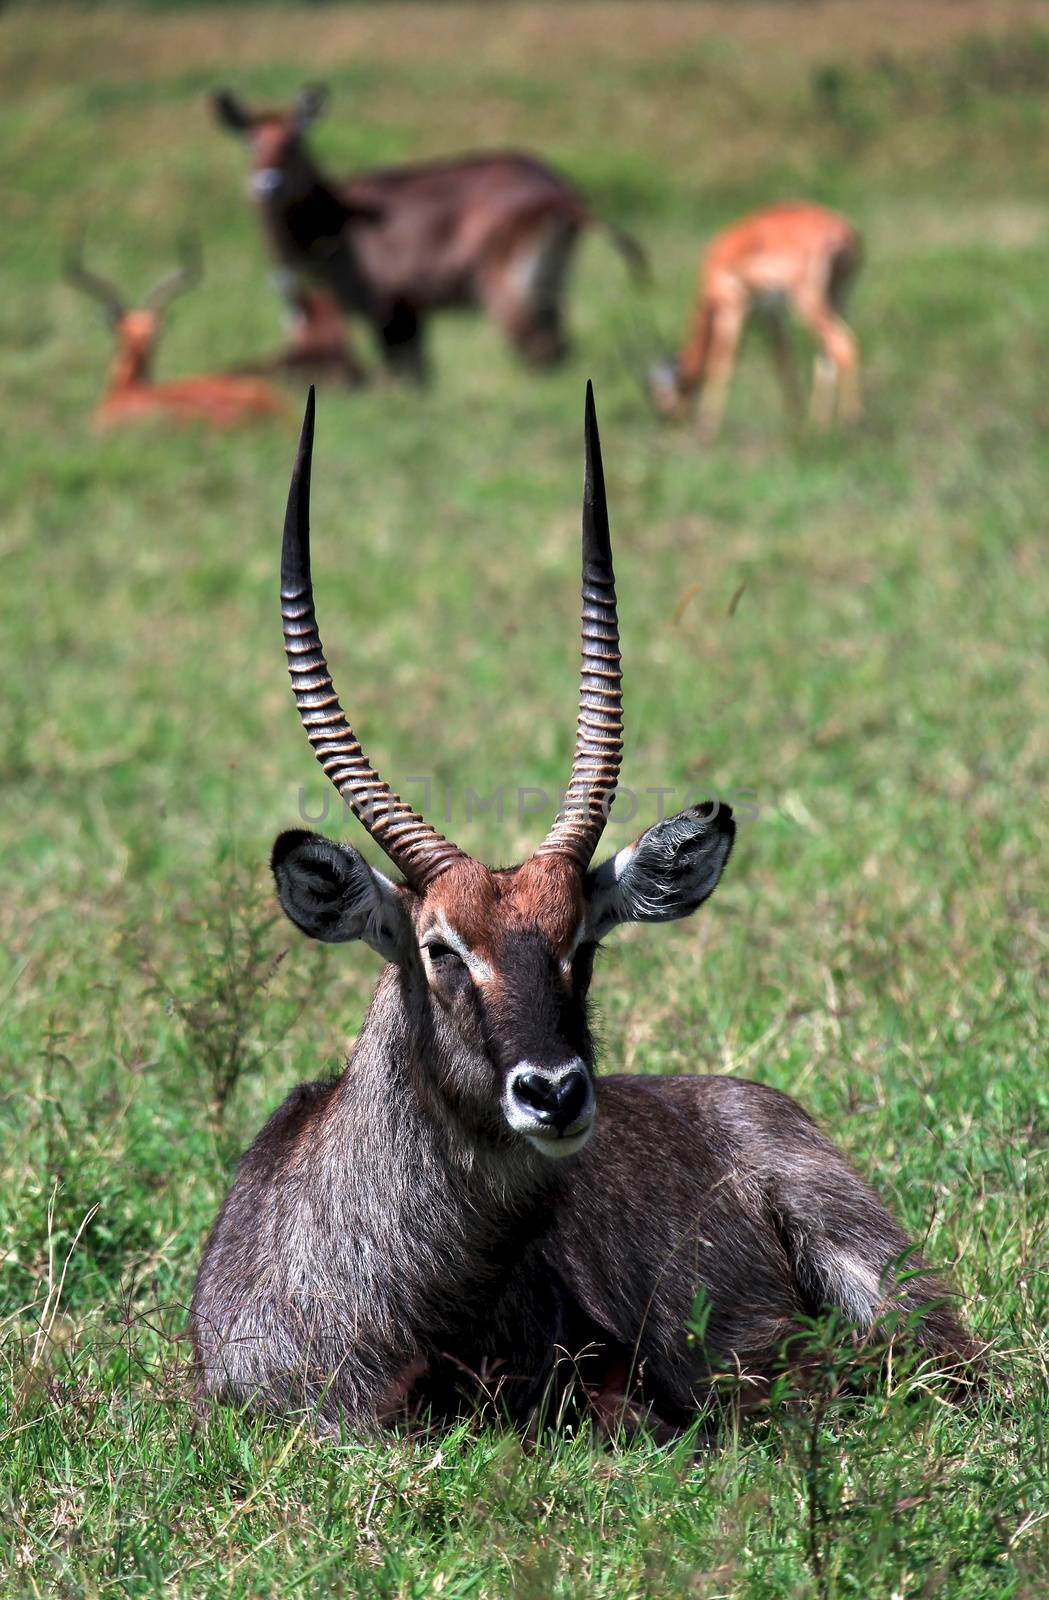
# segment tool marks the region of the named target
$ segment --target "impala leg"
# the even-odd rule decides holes
[[[858,355],[855,337],[844,321],[827,304],[813,305],[798,304],[798,316],[813,334],[821,347],[816,362],[811,412],[813,422],[822,427],[828,427],[833,417],[835,401],[840,384],[841,413],[846,420],[855,421],[861,412],[858,382]]]
[[[830,317],[825,337],[825,346],[836,370],[841,415],[848,422],[856,421],[861,413],[861,407],[858,377],[858,352],[855,338],[845,323],[835,315]]]
[[[841,415],[848,422],[855,422],[862,416],[863,408],[860,388],[858,351],[855,339],[846,328],[849,351],[847,358],[843,361],[839,359]]]
[[[794,349],[785,317],[778,310],[768,314],[766,321],[773,357],[787,413],[792,422],[796,422],[802,413],[802,398]]]
[[[834,335],[837,348],[841,390],[840,396],[841,414],[847,422],[856,421],[862,414],[862,405],[859,375],[859,357],[857,341],[844,316],[844,300],[855,272],[857,263],[855,256],[849,256],[832,274],[828,295],[833,314]]]
[[[833,419],[837,390],[838,370],[834,361],[822,351],[815,355],[813,371],[813,384],[810,408],[810,419],[815,426],[821,430],[827,430]]]
[[[743,308],[734,304],[720,307],[714,312],[714,323],[705,376],[698,407],[697,432],[702,443],[710,443],[717,437],[723,418],[729,385],[734,367],[745,316]]]

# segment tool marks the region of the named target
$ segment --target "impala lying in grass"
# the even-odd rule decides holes
[[[202,272],[198,250],[188,249],[181,265],[162,279],[139,308],[128,308],[114,284],[84,266],[79,251],[72,252],[66,262],[66,277],[70,284],[102,304],[118,345],[105,389],[95,412],[95,423],[103,429],[149,418],[163,418],[224,428],[287,412],[285,404],[273,388],[261,378],[221,373],[160,381],[153,378],[153,362],[166,311],[173,298],[198,282]]]

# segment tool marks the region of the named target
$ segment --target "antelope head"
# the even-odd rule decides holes
[[[231,91],[221,91],[213,97],[213,112],[222,127],[245,138],[249,146],[252,170],[250,181],[251,194],[259,201],[276,198],[284,191],[294,193],[312,182],[312,169],[302,143],[302,136],[322,116],[328,93],[322,86],[303,87],[291,110],[252,112]]]
[[[328,90],[320,85],[304,86],[289,111],[250,111],[231,91],[221,91],[213,96],[212,107],[219,125],[247,140],[251,167],[248,189],[265,216],[279,217],[286,207],[316,196],[319,173],[303,137],[324,112],[328,97]],[[341,227],[343,222],[372,224],[382,220],[386,210],[373,200],[337,198],[330,194],[332,213],[325,215],[325,226]]]
[[[684,379],[677,361],[669,357],[664,357],[650,364],[647,376],[648,394],[655,411],[664,418],[680,420],[688,413],[689,384]]]
[[[113,283],[85,267],[79,242],[71,245],[66,255],[65,278],[71,285],[101,305],[109,325],[117,336],[121,352],[139,371],[148,368],[168,308],[175,297],[200,281],[203,269],[199,240],[190,235],[181,243],[179,266],[160,279],[138,307],[129,307]]]
[[[525,1141],[547,1157],[570,1155],[585,1143],[595,1122],[594,1053],[586,1016],[596,945],[623,922],[676,920],[693,912],[715,889],[732,846],[735,826],[728,806],[698,806],[657,824],[594,870],[591,864],[614,798],[622,751],[621,676],[616,598],[600,448],[592,389],[587,385],[582,546],[582,656],[576,746],[568,789],[548,835],[527,863],[494,871],[469,856],[408,807],[371,767],[336,697],[314,615],[307,518],[315,407],[311,389],[291,486],[284,532],[281,593],[286,651],[298,709],[314,752],[332,782],[401,875],[397,882],[371,867],[355,849],[301,830],[277,838],[272,865],[285,914],[308,936],[330,942],[362,939],[398,968],[408,992],[423,1002],[429,1034],[440,1046],[432,1055],[433,1089],[444,1107],[478,1138],[504,1145]]]

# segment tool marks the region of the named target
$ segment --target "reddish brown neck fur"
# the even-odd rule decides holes
[[[111,399],[151,382],[155,345],[160,329],[159,317],[147,310],[136,310],[125,314],[117,326],[118,349],[109,373],[105,394],[105,399]]]

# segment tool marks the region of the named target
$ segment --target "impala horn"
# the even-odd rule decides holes
[[[101,304],[105,310],[110,324],[114,326],[119,323],[125,314],[126,309],[122,298],[115,286],[108,280],[86,269],[82,257],[82,238],[76,237],[68,244],[64,265],[64,276],[70,284]]]
[[[310,565],[309,536],[310,483],[316,395],[310,386],[286,511],[281,564],[281,608],[288,665],[299,714],[315,755],[331,781],[369,833],[412,887],[421,892],[448,868],[467,857],[416,813],[382,780],[367,759],[340,704],[326,661],[316,619]]]
[[[203,258],[199,239],[195,234],[182,239],[179,251],[180,265],[160,280],[150,292],[145,305],[158,315],[164,311],[176,296],[197,284],[203,276]]]
[[[597,847],[613,803],[621,763],[623,724],[618,619],[604,478],[592,385],[588,380],[585,410],[585,462],[582,528],[582,600],[580,689],[575,752],[568,789],[550,832],[536,855],[568,855],[585,872]]]

